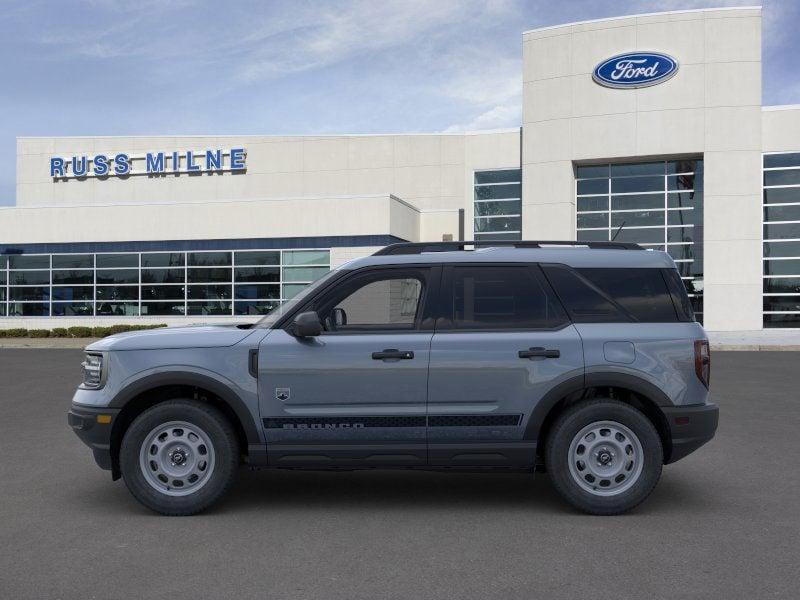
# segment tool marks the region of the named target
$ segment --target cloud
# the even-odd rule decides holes
[[[451,133],[497,129],[503,129],[511,127],[518,127],[521,123],[521,106],[519,102],[505,105],[498,105],[480,114],[469,122],[449,126],[443,131],[446,133]]]

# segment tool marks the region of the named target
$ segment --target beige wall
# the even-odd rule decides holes
[[[762,118],[761,101],[761,9],[721,9],[656,14],[574,24],[526,32],[524,39],[523,238],[575,239],[574,164],[587,161],[618,161],[656,156],[704,155],[705,164],[705,325],[712,330],[761,329],[761,210],[760,187]],[[662,84],[640,89],[609,89],[596,84],[590,75],[597,64],[612,55],[635,50],[660,51],[677,58],[680,66],[677,75]]]

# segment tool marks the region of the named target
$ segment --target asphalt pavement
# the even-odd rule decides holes
[[[95,466],[90,454],[65,423],[70,397],[79,379],[80,350],[0,350],[0,598],[150,598],[171,599],[194,598],[445,599],[556,599],[799,598],[800,590],[800,352],[716,352],[713,358],[712,391],[721,409],[719,432],[712,442],[684,460],[666,467],[655,493],[633,513],[617,517],[590,517],[571,510],[552,490],[546,475],[504,474],[455,474],[387,471],[338,473],[242,471],[232,493],[215,509],[191,518],[160,517],[139,506],[123,485]]]

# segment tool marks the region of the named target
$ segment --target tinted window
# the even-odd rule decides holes
[[[630,269],[595,268],[591,269],[579,269],[580,273],[618,303],[639,321],[644,322],[673,322],[677,319],[675,309],[665,281],[659,269]]]
[[[543,269],[574,322],[582,323],[601,322],[625,322],[631,320],[620,311],[605,295],[582,278],[575,272],[565,267],[555,266],[548,266]]]
[[[452,304],[449,313],[453,329],[535,329],[554,328],[566,322],[566,314],[533,268],[526,266],[466,266],[452,268],[450,294]]]
[[[346,324],[339,325],[338,329],[365,327],[390,327],[413,328],[423,288],[422,281],[416,278],[406,277],[376,280],[361,286],[336,304],[336,308],[346,314]]]

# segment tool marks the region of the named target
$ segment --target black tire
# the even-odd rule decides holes
[[[191,515],[203,511],[218,501],[232,486],[239,466],[239,446],[235,432],[231,424],[221,412],[208,404],[186,399],[176,399],[160,403],[146,410],[131,423],[123,438],[120,451],[120,467],[122,476],[129,491],[144,506],[158,513],[172,516]],[[206,481],[195,491],[183,496],[172,496],[158,490],[146,479],[140,464],[140,450],[153,430],[161,425],[172,421],[181,421],[198,427],[206,434],[213,449],[214,462]]]
[[[619,401],[607,399],[596,399],[578,403],[568,408],[556,419],[548,436],[545,451],[545,461],[547,470],[556,489],[572,506],[586,513],[597,515],[611,515],[623,513],[632,509],[645,500],[655,487],[660,477],[663,463],[663,452],[661,440],[651,421],[641,412],[635,408]],[[601,420],[619,423],[634,433],[641,445],[643,456],[641,472],[630,487],[614,495],[597,495],[603,492],[595,486],[595,492],[588,491],[577,482],[570,468],[570,447],[575,437],[586,427]]]

